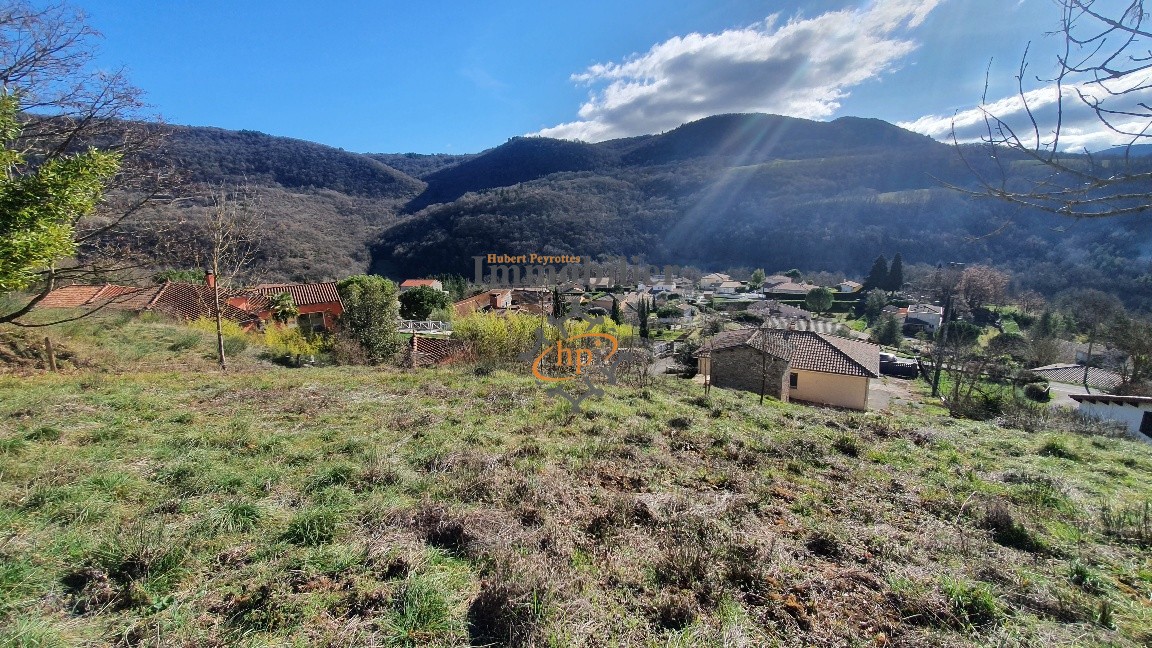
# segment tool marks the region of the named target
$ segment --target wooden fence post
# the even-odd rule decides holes
[[[54,348],[50,337],[45,336],[45,346],[49,367],[53,372],[57,372],[58,368]]]

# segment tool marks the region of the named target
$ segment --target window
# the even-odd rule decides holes
[[[306,332],[322,332],[325,330],[324,319],[324,313],[313,312],[301,314],[298,318],[298,325],[300,329]]]
[[[798,373],[790,373],[789,381],[789,385],[791,389],[796,389],[798,385]]]
[[[1152,437],[1152,411],[1148,412],[1144,412],[1143,414],[1139,431],[1147,436]]]

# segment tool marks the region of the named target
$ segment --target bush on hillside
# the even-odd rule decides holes
[[[1024,395],[1030,400],[1038,402],[1048,402],[1051,398],[1048,384],[1039,382],[1028,383],[1024,387]]]

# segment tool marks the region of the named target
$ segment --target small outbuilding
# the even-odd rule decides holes
[[[1071,398],[1079,403],[1079,411],[1083,414],[1104,420],[1116,421],[1124,424],[1130,436],[1152,444],[1152,397],[1144,396],[1122,396],[1102,394],[1070,394]]]

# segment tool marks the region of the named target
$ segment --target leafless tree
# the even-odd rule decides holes
[[[1017,306],[1023,314],[1028,315],[1036,314],[1042,311],[1045,307],[1047,302],[1044,296],[1038,292],[1033,290],[1025,290],[1016,295],[1014,300]]]
[[[777,331],[766,325],[762,324],[753,336],[751,346],[759,352],[761,364],[759,368],[760,386],[759,394],[760,398],[759,404],[762,405],[770,383],[777,389],[782,388],[782,377],[789,371],[793,348],[789,339],[791,330]]]
[[[256,203],[253,194],[245,188],[231,188],[219,186],[211,188],[207,194],[209,203],[199,224],[205,236],[203,250],[204,265],[212,276],[211,285],[213,289],[213,312],[216,328],[218,361],[221,370],[227,370],[227,359],[225,355],[223,327],[223,290],[233,285],[237,278],[254,260],[257,249],[257,243],[264,216]]]
[[[952,138],[981,185],[977,190],[953,187],[971,194],[989,196],[1061,215],[1094,218],[1142,213],[1152,210],[1152,157],[1138,154],[1137,146],[1152,143],[1152,34],[1142,0],[1125,0],[1119,4],[1085,0],[1056,0],[1061,11],[1060,28],[1051,34],[1062,40],[1053,75],[1031,77],[1027,49],[1017,72],[1017,105],[1022,107],[1023,118],[1009,118],[1003,103],[988,103],[987,87],[980,107],[984,129],[976,149],[959,146],[955,123]],[[1096,121],[1117,137],[1119,155],[1102,155],[1067,150],[1066,140],[1077,129],[1073,120],[1079,115]],[[1034,79],[1047,85],[1041,89],[1028,89]]]
[[[0,314],[0,322],[29,325],[21,319],[57,285],[68,282],[99,280],[139,268],[143,262],[135,253],[131,238],[117,226],[149,205],[169,198],[173,181],[173,171],[154,154],[162,144],[163,130],[156,120],[145,121],[142,91],[131,84],[122,70],[102,71],[94,66],[100,34],[88,24],[85,14],[64,4],[35,5],[25,0],[0,1],[0,87],[20,98],[23,129],[18,145],[33,166],[92,147],[121,153],[121,171],[108,187],[96,212],[73,222],[79,257],[42,270],[36,292],[25,303]]]
[[[999,305],[1004,301],[1010,278],[1008,274],[988,266],[978,265],[966,266],[961,274],[956,289],[962,296],[969,309],[974,311],[987,306]]]

